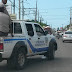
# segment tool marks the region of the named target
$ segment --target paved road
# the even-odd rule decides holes
[[[6,61],[1,62],[0,65],[0,72],[72,72],[72,43],[62,43],[61,39],[59,39],[58,41],[57,39],[58,45],[58,51],[56,52],[56,56],[55,60],[51,61],[47,61],[47,59],[43,59],[43,56],[38,56],[28,59],[27,64],[24,69],[24,70],[17,71],[15,70],[11,70],[7,69]]]

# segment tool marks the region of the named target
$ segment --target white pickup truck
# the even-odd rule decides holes
[[[7,63],[9,67],[13,67],[19,69],[23,69],[25,64],[25,62],[27,58],[27,57],[37,55],[43,55],[45,56],[50,60],[54,59],[55,53],[55,52],[57,49],[57,43],[54,36],[52,36],[48,34],[46,34],[46,33],[42,28],[40,25],[40,24],[29,22],[22,21],[16,20],[17,21],[13,21],[11,25],[12,27],[12,31],[14,36],[12,38],[10,34],[9,33],[7,37],[0,37],[0,62],[3,60],[7,60]]]

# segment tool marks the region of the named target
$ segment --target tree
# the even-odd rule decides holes
[[[36,23],[38,23],[42,26],[47,26],[47,24],[45,23],[36,21]],[[35,22],[35,20],[27,20],[27,22]]]

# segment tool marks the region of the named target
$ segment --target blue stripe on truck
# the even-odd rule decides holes
[[[4,41],[10,41],[21,40],[27,40],[25,39],[4,39]]]
[[[13,41],[22,40],[26,40],[28,43],[30,47],[34,53],[36,52],[47,51],[48,51],[48,47],[42,48],[34,48],[30,41],[27,39],[4,39],[4,41]]]

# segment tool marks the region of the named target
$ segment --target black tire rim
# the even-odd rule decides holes
[[[21,66],[23,66],[25,62],[25,57],[23,53],[20,53],[18,56],[18,64]]]

